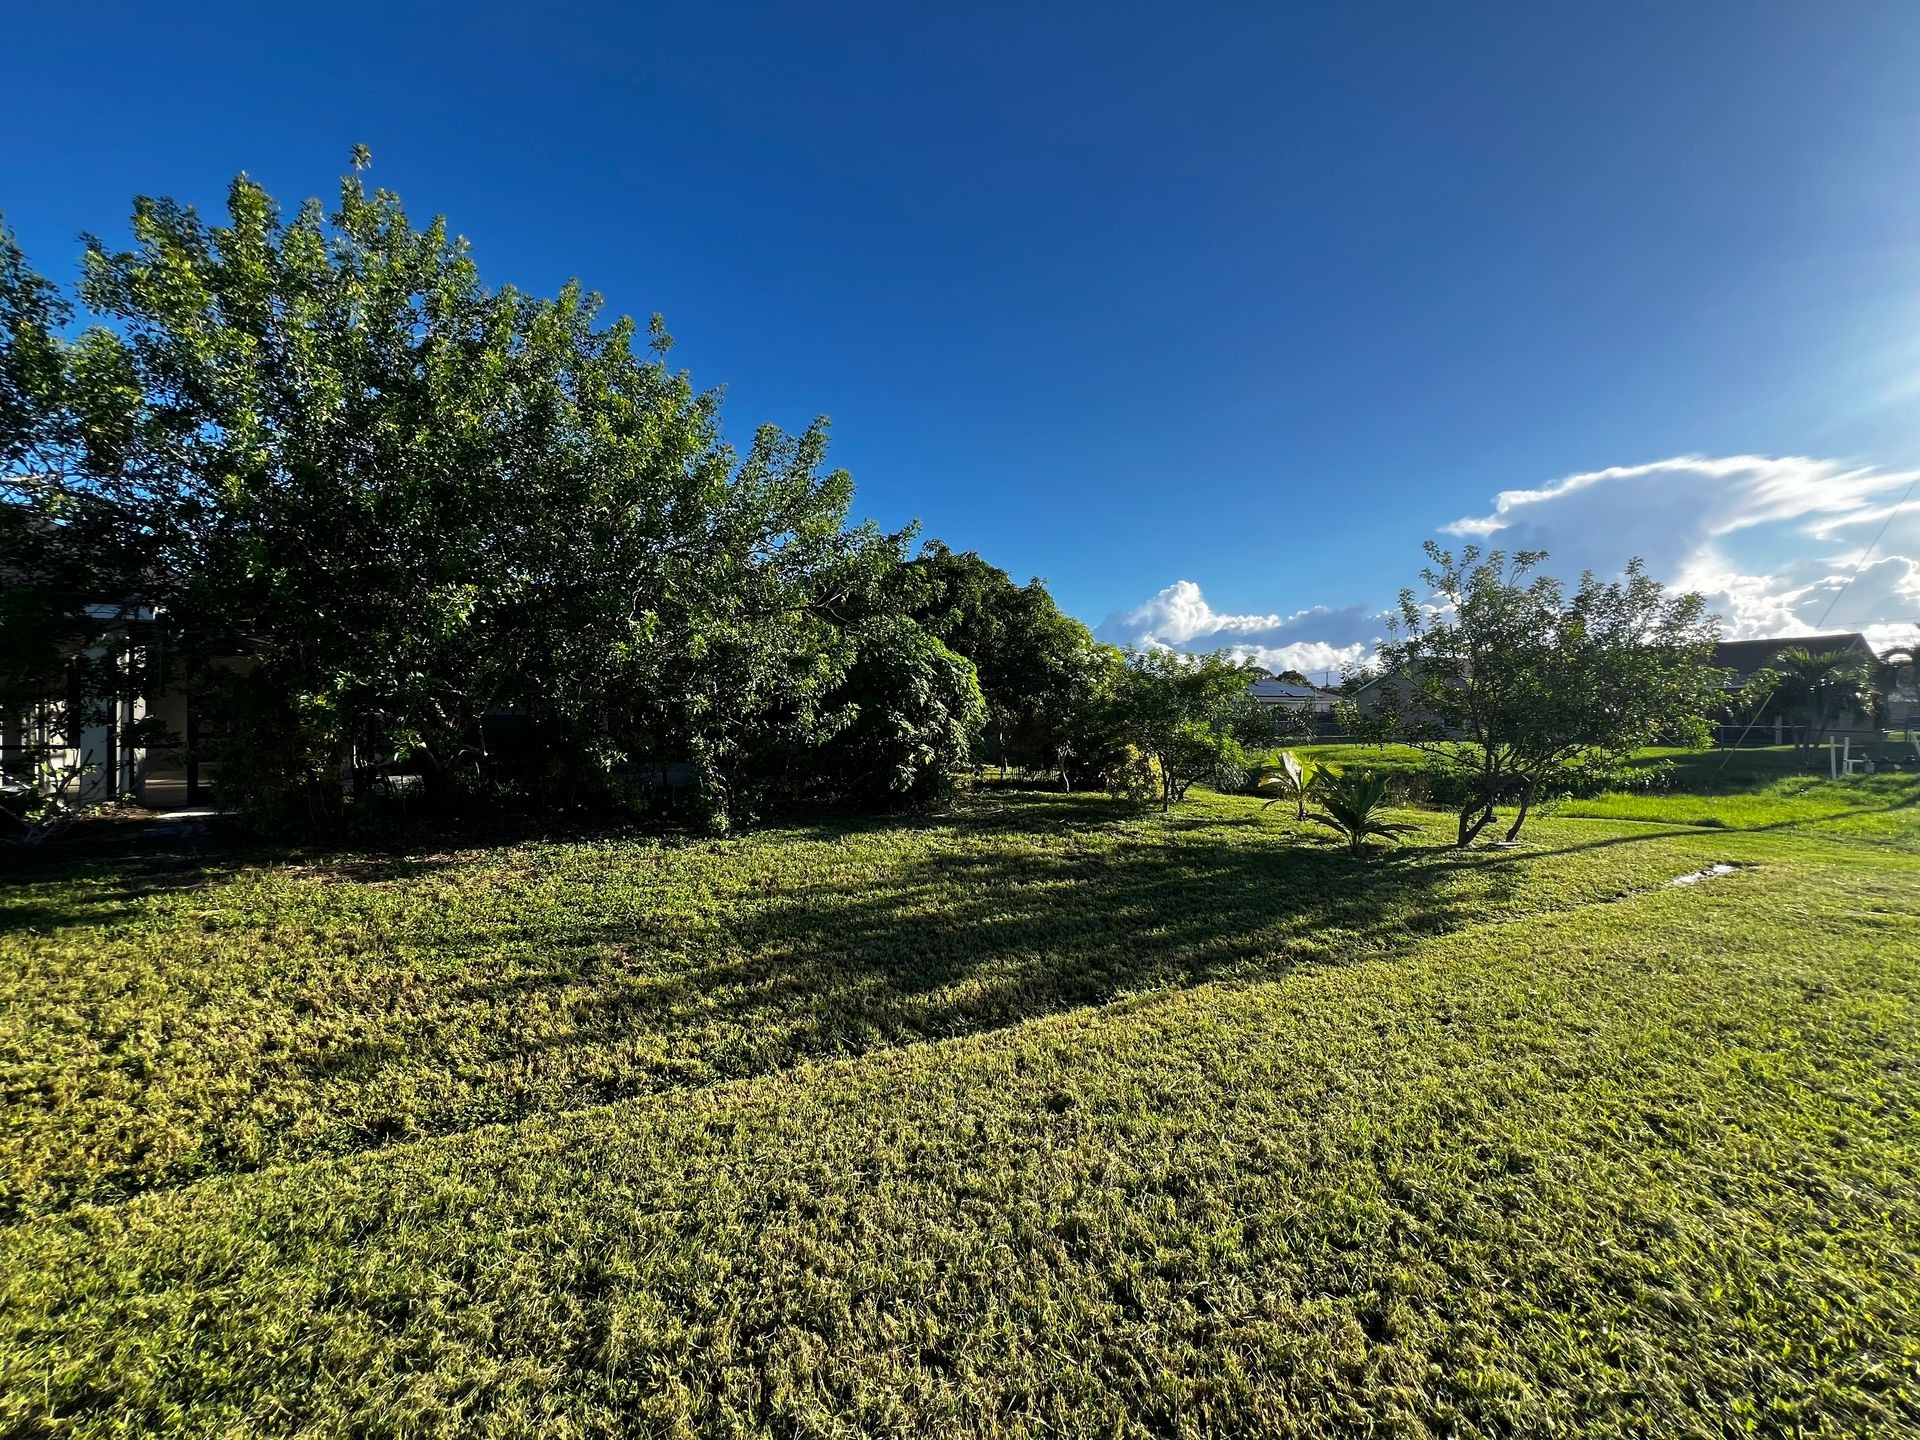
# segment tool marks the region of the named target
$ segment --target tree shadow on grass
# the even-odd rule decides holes
[[[1128,841],[1098,848],[1008,852],[937,848],[894,864],[884,879],[825,880],[743,902],[706,936],[688,933],[693,922],[582,919],[472,937],[473,951],[452,969],[469,977],[445,991],[446,1006],[503,1022],[470,1026],[444,1013],[420,1016],[389,1054],[406,1071],[443,1064],[440,1047],[456,1047],[463,1064],[543,1075],[550,1100],[604,1100],[735,1079],[807,1060],[856,1055],[880,1047],[975,1034],[1152,989],[1273,976],[1295,965],[1377,956],[1476,922],[1509,898],[1520,877],[1510,855],[1480,857],[1464,867],[1454,856],[1428,851],[1363,862],[1321,846],[1224,842],[1243,822],[1198,820],[1181,840]],[[659,964],[661,951],[700,956],[689,965]],[[363,1074],[371,1097],[384,1089],[378,1070]],[[500,966],[503,954],[530,962]]]
[[[230,880],[243,866],[230,856],[136,854],[103,858],[60,855],[16,865],[0,873],[0,933],[90,925],[121,918],[149,897],[195,892]]]
[[[463,863],[451,855],[404,855],[299,851],[250,845],[208,853],[139,853],[111,856],[62,856],[0,874],[0,933],[95,925],[128,918],[145,902],[158,898],[208,891],[237,879],[248,871],[270,866],[283,873],[311,872],[348,883],[375,884],[408,880]]]
[[[801,868],[778,886],[747,885],[713,905],[649,904],[644,884],[599,903],[589,874],[529,911],[435,909],[357,950],[308,954],[283,986],[272,971],[244,970],[203,1019],[175,1027],[183,1045],[232,1047],[232,1054],[194,1054],[247,1083],[148,1096],[201,1143],[168,1167],[145,1170],[130,1158],[107,1193],[81,1169],[62,1182],[68,1199],[101,1198],[286,1159],[351,1151],[626,1098],[693,1088],[903,1044],[977,1034],[1146,991],[1277,975],[1294,966],[1386,956],[1507,909],[1525,880],[1524,855],[1417,850],[1360,862],[1324,844],[1296,842],[1248,815],[1191,814],[1143,826],[1101,801],[1065,797],[936,818],[797,824],[782,833],[827,841],[906,828],[925,832],[924,844],[866,850],[858,866]],[[378,882],[390,872],[377,868],[343,879]],[[270,1054],[248,1037],[271,1034]]]

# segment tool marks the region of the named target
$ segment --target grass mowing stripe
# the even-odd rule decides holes
[[[1247,799],[1208,797],[1170,818],[1138,814],[1088,796],[978,800],[941,822],[801,826],[724,844],[556,843],[402,858],[354,857],[197,870],[116,861],[9,887],[0,898],[0,1079],[11,1121],[0,1141],[0,1209],[20,1216],[307,1156],[345,1153],[643,1094],[693,1088],[804,1062],[985,1030],[1139,991],[1390,951],[1426,935],[1631,893],[1730,854],[1784,855],[1779,837],[1650,833],[1638,826],[1544,821],[1529,852],[1458,854],[1435,846],[1445,822],[1428,814],[1423,847],[1361,867]]]
[[[1885,1434],[1920,1425],[1916,1299],[1920,987],[1911,945],[1862,946],[1858,915],[1910,912],[1912,871],[1819,865],[1430,938],[1400,957],[1197,987],[949,1042],[236,1179],[21,1225],[0,1238],[0,1418],[23,1430],[56,1413],[68,1433],[687,1434],[1737,1433]]]

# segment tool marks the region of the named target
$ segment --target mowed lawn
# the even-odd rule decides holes
[[[1444,849],[1450,817],[1409,812],[1424,832],[1400,852],[1357,864],[1277,807],[1209,795],[1165,818],[1089,796],[977,795],[937,820],[793,825],[722,843],[609,838],[385,855],[132,856],[17,874],[0,887],[0,1068],[8,1105],[0,1149],[0,1432],[24,1435],[1888,1435],[1920,1432],[1920,777],[1884,774],[1839,788],[1764,771],[1688,793],[1564,804],[1512,851]],[[1740,868],[1688,886],[1670,883],[1719,861]]]

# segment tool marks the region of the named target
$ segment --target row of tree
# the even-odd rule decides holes
[[[937,793],[955,768],[983,758],[1173,799],[1236,760],[1238,737],[1255,732],[1242,664],[1114,652],[1061,612],[1040,582],[1020,585],[980,558],[852,520],[850,477],[827,466],[824,420],[795,435],[763,426],[742,454],[722,438],[719,398],[668,367],[664,327],[602,320],[598,298],[571,285],[550,299],[483,285],[466,243],[437,222],[415,226],[395,195],[364,186],[360,151],[330,213],[311,200],[288,217],[246,176],[234,181],[221,224],[169,200],[138,199],[127,250],[89,239],[72,294],[36,274],[3,228],[0,236],[0,712],[53,703],[76,711],[132,689],[191,688],[217,741],[222,801],[322,821],[339,818],[354,787],[403,767],[442,805],[476,793],[492,801],[682,803],[719,829],[787,800],[910,803]]]

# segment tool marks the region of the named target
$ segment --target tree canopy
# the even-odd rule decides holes
[[[981,736],[996,763],[1044,770],[1060,768],[1071,746],[1070,731],[1075,703],[1089,682],[1093,640],[1082,623],[1062,613],[1039,579],[1017,585],[1006,572],[972,552],[956,553],[940,541],[929,541],[920,555],[899,570],[901,593],[907,611],[923,628],[975,665],[987,720]]]
[[[632,795],[690,771],[705,819],[721,827],[784,797],[924,799],[992,714],[1000,733],[1044,732],[1051,703],[1041,635],[1084,637],[1037,585],[1016,588],[992,635],[951,624],[954,638],[979,651],[999,709],[989,711],[967,652],[941,637],[951,617],[998,612],[965,599],[917,608],[903,579],[910,532],[887,534],[851,519],[852,480],[827,464],[824,419],[794,435],[766,426],[743,453],[723,438],[719,397],[669,368],[665,327],[602,319],[600,301],[575,283],[548,299],[483,284],[468,245],[440,220],[416,224],[394,194],[366,188],[360,151],[331,211],[310,200],[289,216],[243,175],[217,224],[164,199],[139,198],[130,246],[89,240],[76,296],[91,324],[70,337],[73,305],[0,234],[0,562],[37,582],[9,589],[5,672],[23,694],[85,641],[55,641],[42,609],[73,616],[104,596],[136,596],[161,622],[168,663],[219,715],[222,798],[317,815],[339,807],[342,781],[396,765],[418,770],[435,798],[537,784],[544,793]],[[486,716],[513,715],[526,739],[509,756],[489,747]],[[875,747],[858,767],[846,761],[853,736]]]
[[[1120,726],[1133,745],[1153,763],[1162,810],[1183,798],[1194,783],[1219,777],[1243,781],[1247,763],[1243,744],[1272,734],[1271,720],[1247,692],[1255,667],[1222,651],[1198,656],[1157,649],[1130,653],[1117,683]]]
[[[1670,595],[1632,559],[1620,581],[1603,581],[1588,572],[1570,597],[1559,581],[1538,572],[1545,552],[1490,553],[1468,545],[1458,556],[1429,541],[1423,593],[1404,589],[1391,633],[1380,649],[1381,697],[1371,718],[1354,717],[1355,727],[1402,739],[1431,756],[1461,788],[1457,842],[1465,847],[1493,820],[1498,805],[1511,799],[1518,807],[1506,838],[1517,839],[1537,796],[1578,764],[1621,759],[1656,740],[1703,739],[1703,715],[1719,696],[1719,673],[1709,665],[1717,627],[1699,594]]]

